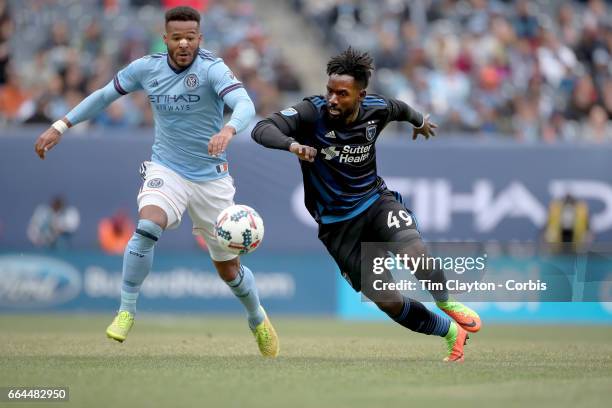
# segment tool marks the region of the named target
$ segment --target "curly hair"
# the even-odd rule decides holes
[[[341,75],[349,75],[353,77],[356,83],[360,85],[362,89],[367,88],[373,67],[373,58],[366,52],[360,52],[350,47],[342,53],[331,58],[327,65],[327,74],[330,75],[334,74]]]
[[[199,26],[201,17],[198,11],[193,8],[185,6],[180,6],[168,10],[165,14],[165,22],[166,24],[171,21],[196,21]]]

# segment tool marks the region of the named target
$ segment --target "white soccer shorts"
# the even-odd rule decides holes
[[[147,161],[142,164],[141,171],[144,181],[137,198],[139,211],[147,205],[152,205],[162,208],[166,213],[168,220],[167,229],[177,228],[180,224],[186,209],[193,223],[193,234],[202,236],[207,244],[211,258],[216,261],[225,261],[233,259],[237,256],[220,245],[217,240],[214,228],[218,214],[226,208],[234,204],[235,189],[232,177],[228,175],[222,178],[208,181],[196,182],[185,179],[172,170],[160,164]]]

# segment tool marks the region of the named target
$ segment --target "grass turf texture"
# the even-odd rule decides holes
[[[570,326],[485,326],[483,332],[472,335],[466,350],[466,362],[462,364],[443,364],[445,347],[442,338],[414,334],[391,323],[351,323],[329,320],[272,318],[281,338],[281,356],[275,360],[263,359],[258,354],[256,345],[243,319],[233,318],[140,316],[127,341],[122,344],[106,339],[103,331],[113,316],[48,315],[0,316],[0,386],[70,386],[70,403],[0,403],[0,406],[145,407],[159,406],[248,407],[334,407],[429,406],[472,407],[491,403],[496,407],[598,407],[607,405],[612,387],[612,327]]]

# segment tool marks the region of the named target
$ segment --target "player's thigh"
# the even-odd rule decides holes
[[[141,166],[141,175],[144,180],[137,199],[139,212],[140,213],[148,206],[158,207],[164,211],[167,217],[167,229],[179,227],[181,221],[182,215],[187,207],[191,190],[190,183],[173,171],[157,163],[149,162],[144,162]]]
[[[356,292],[360,292],[362,287],[361,276],[361,232],[363,228],[363,222],[360,220],[349,220],[341,223],[325,224],[319,225],[319,238],[335,261],[339,268],[342,275]]]
[[[384,242],[391,243],[386,249],[398,255],[408,255],[409,257],[416,258],[427,256],[427,249],[420,235],[416,218],[412,212],[392,194],[383,194],[383,199],[376,203],[376,208],[371,211],[368,231],[366,235],[368,241],[375,242]]]
[[[215,261],[222,262],[236,258],[236,254],[229,251],[218,243],[215,232],[215,227],[216,219],[222,210],[234,204],[235,189],[232,178],[229,175],[219,179],[196,183],[194,183],[193,194],[189,200],[188,211],[193,223],[193,234],[202,236],[207,244],[211,258]]]
[[[415,240],[420,240],[420,234],[414,214],[408,209],[391,194],[385,192],[380,200],[375,203],[369,214],[369,221],[367,237],[371,242],[409,242]]]

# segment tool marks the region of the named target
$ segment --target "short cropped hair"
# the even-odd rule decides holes
[[[196,21],[199,26],[201,17],[198,11],[191,7],[184,6],[180,6],[168,10],[165,14],[165,22],[166,24],[171,21]]]
[[[327,65],[327,72],[328,76],[333,74],[342,75],[349,75],[353,77],[356,82],[360,85],[362,89],[367,88],[373,67],[373,58],[366,52],[360,52],[350,47],[342,53],[331,58]]]

